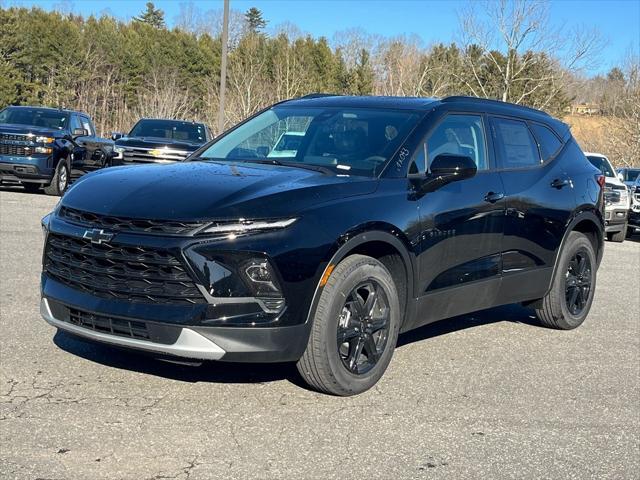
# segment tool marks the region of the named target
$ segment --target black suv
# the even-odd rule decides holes
[[[179,120],[159,119],[141,119],[134,126],[128,135],[124,136],[118,132],[112,133],[112,139],[116,141],[116,150],[117,154],[115,163],[122,164],[155,163],[168,163],[178,161],[182,161],[189,155],[212,139],[210,131],[204,124]]]
[[[38,191],[42,186],[47,194],[60,195],[66,190],[72,178],[76,178],[86,173],[109,165],[113,156],[113,142],[96,136],[94,125],[90,117],[80,112],[52,108],[21,106],[11,106],[0,111],[0,183],[9,182],[20,182],[27,191]]]
[[[42,278],[42,316],[53,326],[91,340],[161,354],[192,358],[252,362],[295,361],[304,379],[316,389],[341,396],[362,392],[376,383],[390,363],[399,333],[442,319],[498,305],[519,302],[535,308],[543,325],[568,330],[583,323],[593,300],[597,269],[603,253],[603,175],[586,160],[566,125],[541,112],[500,102],[462,97],[439,99],[371,97],[315,96],[278,103],[247,120],[197,151],[187,162],[153,167],[110,168],[85,177],[70,189],[54,212],[42,220],[47,235]],[[304,133],[294,148],[270,158],[272,148],[287,131]]]

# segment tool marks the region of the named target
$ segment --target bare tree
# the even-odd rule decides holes
[[[494,0],[496,1],[470,2],[459,14],[461,34],[460,42],[464,52],[464,65],[469,74],[463,81],[474,95],[485,97],[497,97],[503,101],[532,104],[544,109],[562,89],[569,73],[576,73],[590,66],[601,43],[597,30],[582,28],[569,29],[564,27],[553,28],[549,21],[549,3],[544,0]],[[486,69],[493,73],[487,76]]]
[[[137,105],[132,111],[133,116],[138,118],[142,117],[161,118],[188,118],[192,108],[189,92],[181,87],[177,72],[168,72],[163,68],[154,68],[149,75],[149,79],[143,88],[138,92]]]

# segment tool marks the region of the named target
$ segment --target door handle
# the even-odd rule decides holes
[[[494,203],[504,198],[505,194],[501,192],[497,193],[493,192],[490,192],[485,195],[484,199],[485,201],[490,203]]]
[[[570,183],[568,179],[563,179],[557,178],[559,179],[554,179],[551,183],[551,187],[558,189],[560,189],[564,187],[569,185],[569,183]]]

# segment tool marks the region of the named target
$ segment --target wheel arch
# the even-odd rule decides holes
[[[400,231],[390,226],[380,226],[376,229],[349,233],[341,236],[332,249],[332,254],[325,267],[317,283],[313,298],[307,314],[307,324],[311,321],[312,312],[314,312],[326,281],[337,264],[349,255],[358,254],[366,255],[380,260],[390,272],[395,281],[400,295],[401,307],[403,311],[403,324],[406,324],[411,314],[411,300],[414,296],[416,268],[415,260],[406,244],[406,239]]]

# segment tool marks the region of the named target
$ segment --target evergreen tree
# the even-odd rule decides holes
[[[151,2],[146,2],[146,10],[137,17],[134,17],[134,21],[147,24],[152,26],[156,28],[165,28],[166,26],[164,18],[164,12],[160,9],[155,8],[155,5]]]
[[[259,9],[255,7],[251,7],[245,14],[245,18],[246,26],[248,33],[255,34],[261,33],[266,26],[268,22],[263,18],[262,13]]]

